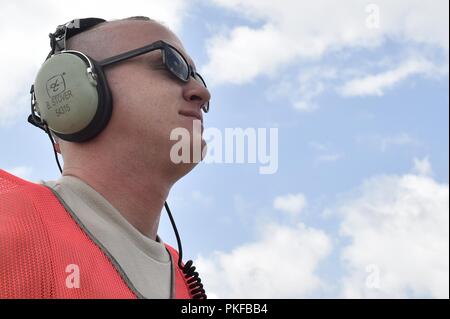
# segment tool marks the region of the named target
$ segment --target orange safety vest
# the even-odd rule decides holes
[[[0,298],[33,298],[56,299],[77,298],[89,299],[93,298],[110,299],[114,298],[133,299],[142,297],[133,286],[113,257],[82,228],[47,187],[26,181],[0,170]],[[175,266],[175,299],[188,299],[192,298],[182,272],[178,265],[178,253],[173,247],[166,245]],[[75,264],[79,273],[79,285],[70,285],[70,278]]]

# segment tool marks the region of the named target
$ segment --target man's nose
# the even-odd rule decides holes
[[[185,87],[183,94],[184,99],[190,102],[195,102],[196,105],[200,108],[205,106],[210,103],[209,102],[211,98],[211,95],[208,89],[201,83],[197,80],[192,77],[191,77],[189,81]]]

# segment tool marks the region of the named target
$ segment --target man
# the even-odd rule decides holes
[[[138,17],[110,22],[100,22],[65,40],[65,49],[79,51],[96,61],[101,61],[128,51],[161,41],[174,48],[190,64],[189,78],[182,81],[172,74],[163,58],[163,49],[155,50],[105,67],[105,74],[112,100],[112,113],[106,126],[94,137],[82,142],[67,141],[44,125],[48,132],[57,137],[54,147],[64,158],[64,168],[60,180],[34,184],[0,171],[0,298],[206,298],[201,283],[193,288],[188,286],[198,280],[190,264],[183,269],[177,253],[173,248],[163,243],[157,234],[161,212],[172,185],[196,166],[196,162],[175,163],[170,155],[175,142],[169,137],[174,129],[183,128],[195,136],[193,121],[203,121],[202,109],[209,104],[210,94],[178,38],[164,26],[147,18]],[[46,88],[56,91],[61,82],[56,81]],[[55,50],[55,38],[52,38],[52,49]]]

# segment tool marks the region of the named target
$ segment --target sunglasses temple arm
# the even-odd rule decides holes
[[[103,60],[98,63],[101,67],[105,67],[113,64],[121,62],[128,59],[133,58],[138,56],[161,48],[161,46],[159,45],[151,45],[144,47],[127,52],[108,58]]]

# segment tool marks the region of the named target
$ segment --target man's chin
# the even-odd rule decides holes
[[[172,172],[176,175],[176,180],[178,180],[180,179],[191,172],[199,163],[195,163],[191,162],[192,163],[184,163],[174,164]]]
[[[201,136],[201,142],[196,145],[191,145],[190,160],[191,163],[196,165],[205,159],[207,152],[207,144],[205,140]]]
[[[207,154],[207,143],[203,138],[199,138],[196,143],[191,141],[187,143],[182,143],[179,141],[172,146],[170,153],[170,160],[173,164],[177,166],[188,167],[194,167],[202,161],[204,160]]]

